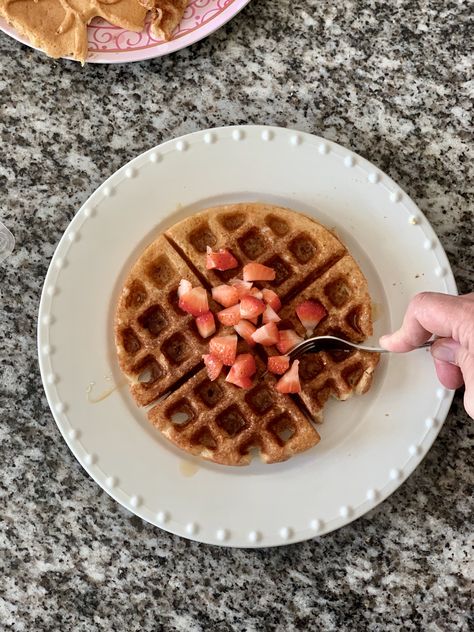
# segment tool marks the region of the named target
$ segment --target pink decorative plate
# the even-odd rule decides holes
[[[181,23],[170,41],[159,40],[153,37],[150,32],[150,25],[148,19],[143,31],[139,33],[131,32],[112,25],[99,18],[94,19],[88,28],[89,52],[88,62],[99,63],[124,63],[144,60],[169,54],[186,47],[200,40],[214,32],[238,13],[250,0],[190,0]],[[7,22],[0,18],[0,29],[15,39],[25,44],[30,45],[28,41],[20,36]]]

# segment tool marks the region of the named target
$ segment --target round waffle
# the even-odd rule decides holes
[[[361,341],[372,334],[371,303],[366,281],[357,264],[337,237],[314,220],[286,208],[254,203],[245,203],[211,208],[183,220],[158,237],[137,260],[125,282],[118,304],[115,322],[115,338],[120,367],[130,382],[131,394],[139,406],[155,403],[148,413],[150,422],[177,446],[193,454],[225,465],[244,465],[250,462],[253,448],[257,449],[262,460],[268,463],[282,461],[315,445],[320,438],[312,423],[322,421],[322,409],[329,396],[342,399],[368,391],[379,358],[377,354],[355,351],[351,353],[323,352],[302,357],[300,367],[301,394],[293,396],[279,394],[274,388],[276,377],[265,372],[266,356],[279,353],[273,348],[261,348],[252,389],[243,390],[227,382],[222,374],[214,383],[209,381],[201,358],[208,350],[208,341],[199,336],[192,317],[181,311],[177,303],[177,290],[181,277],[210,289],[240,275],[246,262],[256,261],[272,267],[276,272],[275,280],[254,284],[276,290],[283,303],[279,328],[293,328],[302,336],[305,332],[294,311],[301,301],[312,298],[322,302],[328,313],[316,329],[314,335],[331,333],[353,341]],[[238,267],[228,271],[206,270],[206,246],[229,249],[238,261]],[[217,334],[234,333],[219,325]],[[239,341],[239,352],[245,352],[245,342]],[[210,302],[212,312],[220,310]]]

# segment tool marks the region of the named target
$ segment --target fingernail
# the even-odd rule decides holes
[[[456,364],[456,359],[458,350],[460,346],[458,342],[452,341],[441,341],[436,343],[432,346],[431,351],[432,355],[435,359],[453,364]]]
[[[380,346],[384,347],[384,345],[388,342],[391,337],[390,333],[386,335],[384,335],[379,338],[379,342]]]

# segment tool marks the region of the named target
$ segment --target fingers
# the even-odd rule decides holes
[[[474,418],[474,356],[464,347],[452,339],[441,339],[433,344],[431,352],[435,360],[436,371],[441,382],[448,388],[452,389],[459,388],[464,382],[465,386],[464,406],[467,412],[470,416]]]
[[[463,376],[460,368],[455,365],[434,359],[434,362],[437,375],[439,380],[446,389],[454,390],[462,386],[464,382]]]
[[[466,348],[474,347],[474,326],[474,294],[459,297],[443,294],[426,292],[416,295],[410,302],[401,328],[392,334],[381,338],[380,342],[381,346],[391,351],[402,352],[410,351],[428,340],[433,334],[442,337],[453,338],[465,344]]]

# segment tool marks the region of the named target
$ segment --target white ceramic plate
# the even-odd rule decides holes
[[[450,406],[453,395],[438,384],[429,354],[423,351],[383,359],[369,394],[343,402],[331,401],[327,407],[319,446],[282,464],[267,465],[257,462],[246,468],[223,467],[193,458],[176,449],[152,427],[130,398],[116,361],[112,325],[116,300],[127,271],[140,252],[162,230],[186,215],[217,203],[254,200],[278,203],[307,213],[336,230],[360,264],[368,280],[378,318],[374,338],[400,322],[409,298],[421,289],[456,293],[456,286],[445,254],[429,223],[410,198],[391,179],[367,161],[347,149],[316,136],[280,128],[253,126],[224,128],[194,133],[163,144],[134,159],[102,184],[75,216],[57,247],[46,278],[39,313],[38,338],[41,373],[48,401],[58,426],[74,455],[99,485],[126,508],[142,518],[173,533],[207,543],[237,546],[265,547],[303,540],[339,528],[360,516],[391,494],[419,463],[437,435]]]

